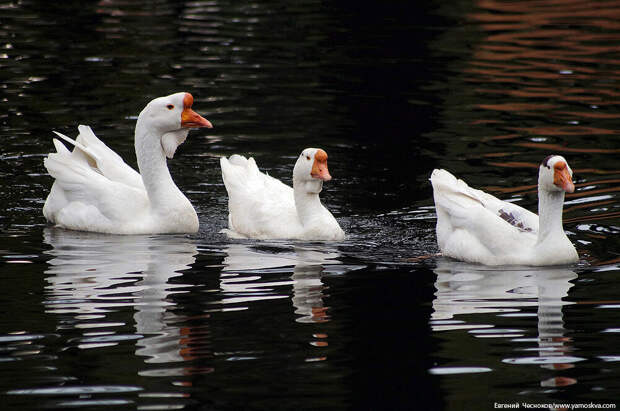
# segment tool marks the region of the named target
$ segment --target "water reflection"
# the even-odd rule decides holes
[[[550,1],[510,3],[492,0],[479,0],[480,10],[469,14],[469,19],[479,24],[485,36],[473,53],[471,65],[466,71],[469,75],[468,80],[473,83],[477,93],[488,95],[503,96],[509,99],[501,102],[487,101],[476,106],[492,115],[508,112],[531,119],[544,117],[553,111],[554,118],[535,125],[509,129],[516,132],[512,138],[519,138],[523,134],[548,136],[550,140],[523,142],[519,146],[548,149],[549,142],[560,136],[573,135],[616,135],[612,122],[620,117],[612,108],[619,95],[615,89],[610,89],[606,81],[614,81],[620,78],[617,61],[609,61],[605,56],[615,50],[620,37],[615,19],[615,5],[599,3],[595,14],[589,2],[572,2],[558,7],[556,2]],[[566,145],[554,144],[552,150],[571,150]],[[578,17],[578,24],[565,24]],[[617,150],[603,150],[602,153],[611,153]],[[607,61],[611,64],[599,64]]]
[[[342,264],[337,258],[341,255],[337,250],[328,248],[297,245],[271,244],[251,245],[236,243],[228,246],[225,250],[227,254],[223,263],[226,268],[222,271],[220,286],[224,295],[222,304],[241,303],[263,299],[288,298],[288,293],[282,294],[273,291],[280,286],[292,286],[291,300],[297,315],[296,322],[323,322],[329,319],[323,300],[323,295],[326,288],[321,279],[325,272],[351,268],[349,267],[336,267]],[[269,273],[290,273],[290,280],[283,280],[278,277],[275,281],[267,279]]]
[[[179,236],[119,236],[84,233],[52,229],[45,229],[43,240],[53,248],[46,252],[54,257],[49,262],[45,303],[46,312],[56,314],[59,322],[58,327],[82,330],[83,336],[78,339],[78,347],[83,349],[115,345],[122,341],[137,340],[137,355],[148,357],[145,361],[158,363],[183,360],[182,351],[183,332],[175,323],[175,315],[168,310],[175,304],[168,298],[173,294],[183,292],[181,288],[188,285],[171,283],[169,279],[181,275],[180,271],[188,268],[194,263],[197,250],[191,239]],[[114,319],[114,313],[128,308],[135,309],[133,317],[135,331],[127,331],[127,324]]]
[[[45,301],[46,312],[56,315],[57,328],[80,334],[70,341],[80,349],[104,348],[135,340],[135,353],[150,364],[168,364],[164,366],[139,370],[138,375],[160,377],[212,373],[215,367],[194,364],[197,359],[218,356],[210,347],[211,321],[204,323],[215,312],[246,310],[255,302],[290,298],[298,323],[323,323],[330,319],[324,301],[326,287],[322,280],[325,273],[338,274],[360,267],[343,265],[338,259],[340,253],[334,248],[322,245],[291,245],[283,243],[229,244],[224,248],[225,256],[217,290],[209,289],[205,295],[206,312],[190,317],[179,314],[178,297],[172,300],[172,295],[191,291],[190,285],[174,279],[193,266],[198,252],[193,240],[182,236],[115,236],[46,229],[43,240],[52,247],[47,253],[53,257],[49,262]],[[328,345],[326,332],[312,332],[309,344],[324,347]],[[241,354],[248,356],[247,352],[229,347],[226,352],[233,359],[239,359]],[[325,358],[319,354],[305,359],[315,361]],[[116,313],[129,310],[133,317]],[[133,323],[127,325],[126,318],[133,318]]]
[[[439,258],[435,271],[437,278],[435,285],[436,290],[431,323],[433,331],[466,330],[476,338],[507,338],[513,344],[512,351],[527,354],[503,359],[504,363],[521,365],[536,364],[543,368],[557,372],[574,367],[574,363],[584,359],[569,355],[572,350],[572,339],[565,336],[562,306],[573,303],[563,301],[577,276],[573,270],[561,267],[543,268],[522,267],[497,269]],[[523,328],[503,327],[500,323],[510,323],[514,319],[526,319],[533,316],[537,318],[537,337],[533,338],[527,335],[527,330]],[[576,383],[576,379],[553,375],[541,381],[541,386],[562,386]],[[471,318],[493,320],[490,324],[473,323]],[[495,316],[465,316],[469,314],[488,314],[499,313]],[[538,307],[535,316],[527,307]],[[523,348],[520,343],[537,345]],[[531,352],[537,352],[537,356],[527,356]]]

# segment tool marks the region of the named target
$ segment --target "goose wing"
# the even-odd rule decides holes
[[[252,238],[288,236],[281,231],[294,230],[300,226],[295,205],[293,189],[279,180],[259,171],[254,159],[238,155],[234,155],[229,158],[222,157],[220,161],[222,172],[222,176],[229,198],[229,227],[238,233]]]

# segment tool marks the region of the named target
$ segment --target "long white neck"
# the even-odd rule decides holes
[[[539,186],[538,194],[539,200],[538,204],[539,218],[539,224],[538,243],[541,243],[551,237],[559,236],[566,237],[563,229],[562,220],[563,205],[565,196],[564,191],[550,191],[543,189]]]
[[[178,188],[173,181],[167,166],[166,158],[161,145],[161,137],[156,130],[151,128],[139,117],[136,127],[135,134],[135,147],[138,165],[152,208],[158,210],[169,208],[169,205],[174,204],[181,198],[185,199],[185,197]]]
[[[322,189],[322,181],[317,179],[310,180],[302,180],[294,177],[293,182],[294,195],[295,203],[298,215],[302,224],[305,225],[311,221],[315,217],[321,215],[324,209],[320,200],[319,194]]]

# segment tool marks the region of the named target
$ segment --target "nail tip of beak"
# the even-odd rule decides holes
[[[202,117],[201,116],[198,123],[198,127],[203,128],[213,128],[213,127],[212,123],[208,120]]]

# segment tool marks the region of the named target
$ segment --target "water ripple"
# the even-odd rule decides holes
[[[121,393],[142,391],[142,387],[132,386],[110,385],[86,385],[84,386],[67,386],[57,387],[37,388],[13,390],[8,391],[7,394],[16,395],[60,395],[83,394]]]

